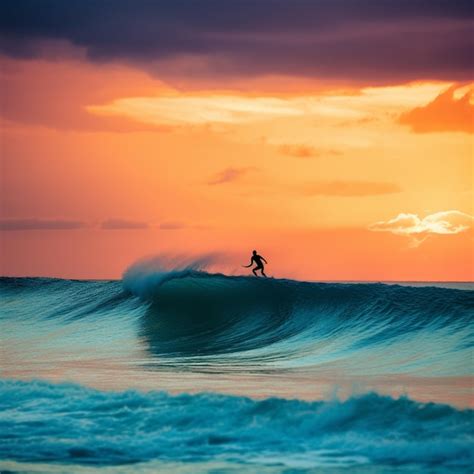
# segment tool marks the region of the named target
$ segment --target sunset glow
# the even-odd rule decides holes
[[[272,275],[311,279],[364,280],[472,280],[473,276],[473,140],[473,85],[469,80],[471,67],[428,64],[423,72],[413,61],[395,56],[392,74],[374,66],[376,50],[363,51],[358,39],[362,33],[355,27],[345,35],[353,39],[360,67],[350,58],[335,55],[331,67],[311,68],[285,51],[296,41],[303,50],[309,39],[309,30],[291,38],[284,31],[248,32],[246,38],[259,46],[245,58],[236,52],[234,62],[204,49],[174,52],[146,61],[140,54],[120,52],[80,40],[65,31],[61,37],[24,38],[33,53],[20,53],[5,43],[1,50],[2,128],[1,219],[0,223],[3,275],[40,275],[81,278],[117,278],[136,258],[161,253],[196,254],[212,251],[222,252],[227,271],[235,271],[254,246],[268,256]],[[423,26],[401,19],[386,28],[371,28],[365,33],[384,42],[394,30],[412,36],[440,28],[456,46],[457,30],[466,31],[464,19],[439,19]],[[264,42],[280,44],[284,71],[266,51]],[[315,43],[336,41],[338,29],[311,38]],[[220,31],[216,36],[231,42],[241,33]]]

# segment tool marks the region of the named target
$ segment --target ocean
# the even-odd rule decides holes
[[[0,278],[0,473],[286,473],[397,473],[401,472],[470,473],[474,467],[473,381],[474,295],[472,284],[430,285],[363,283],[319,283],[213,274],[191,268],[156,272],[131,269],[121,281],[84,281],[42,278]]]

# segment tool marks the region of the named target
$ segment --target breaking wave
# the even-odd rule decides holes
[[[191,463],[211,459],[230,460],[235,463],[298,465],[308,467],[327,466],[351,466],[369,464],[393,466],[411,465],[446,467],[452,472],[466,469],[473,465],[472,443],[474,436],[472,425],[473,410],[458,410],[446,405],[419,403],[404,397],[397,399],[372,393],[341,400],[310,402],[272,398],[262,400],[213,394],[184,395],[174,396],[158,392],[104,392],[71,384],[53,384],[37,381],[25,382],[7,380],[0,382],[0,458],[26,462],[56,462],[99,465],[114,465],[155,460],[178,460]]]

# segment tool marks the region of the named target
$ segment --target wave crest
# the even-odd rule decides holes
[[[127,269],[123,276],[123,282],[124,288],[134,294],[144,298],[149,298],[161,285],[170,280],[192,275],[213,268],[223,256],[217,253],[210,253],[195,257],[191,257],[183,255],[160,255],[142,259],[136,262]]]

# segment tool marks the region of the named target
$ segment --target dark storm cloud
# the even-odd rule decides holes
[[[203,0],[194,2],[185,0],[162,1],[142,0],[3,0],[0,5],[1,51],[14,57],[33,57],[39,53],[38,44],[43,40],[65,40],[84,49],[90,60],[117,60],[138,63],[150,68],[160,60],[193,56],[205,59],[207,72],[226,74],[286,74],[353,79],[375,78],[384,81],[421,78],[456,79],[466,78],[471,74],[472,56],[472,5],[470,1],[434,0],[258,0]]]
[[[0,219],[0,230],[7,231],[20,231],[43,230],[74,230],[87,227],[87,223],[81,221],[57,219],[48,219],[27,218],[23,219]]]

